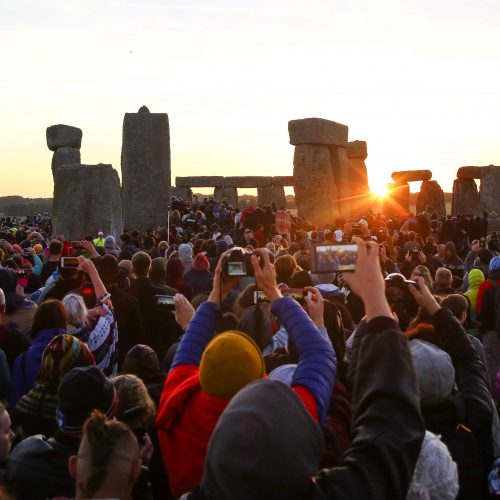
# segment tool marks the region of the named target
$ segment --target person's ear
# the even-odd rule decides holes
[[[76,480],[77,473],[78,457],[75,455],[73,455],[69,457],[68,464],[68,470],[69,474],[72,479]]]

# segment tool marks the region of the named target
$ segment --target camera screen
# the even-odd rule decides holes
[[[238,262],[228,262],[228,275],[231,276],[246,276],[247,272],[246,270],[246,266],[245,262],[241,261],[236,261]]]
[[[166,306],[174,306],[174,298],[173,296],[161,295],[157,295],[156,297],[157,305]]]
[[[285,288],[281,290],[281,292],[284,297],[290,297],[301,303],[304,302],[304,298],[307,292],[306,292],[302,289],[287,289]]]
[[[77,268],[79,267],[79,263],[78,258],[74,257],[63,257],[61,260],[61,267],[64,268]]]
[[[356,269],[357,251],[357,245],[353,244],[349,244],[345,245],[320,245],[313,247],[313,271],[316,273],[329,273],[339,271],[353,271]]]
[[[269,298],[267,297],[263,291],[255,291],[254,294],[254,302],[255,304],[269,302]]]

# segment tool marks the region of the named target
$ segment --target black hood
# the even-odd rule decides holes
[[[201,489],[205,498],[221,500],[269,500],[284,499],[291,500],[307,498],[308,494],[315,489],[311,478],[316,475],[324,446],[323,437],[318,425],[314,421],[305,406],[293,390],[284,383],[268,380],[260,380],[250,384],[239,392],[232,400],[219,419],[209,443]]]

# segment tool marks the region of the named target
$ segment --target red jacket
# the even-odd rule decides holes
[[[199,371],[196,365],[181,365],[172,369],[168,376],[161,396],[156,424],[163,459],[167,472],[172,495],[178,496],[190,491],[199,484],[203,475],[204,462],[210,438],[220,416],[230,401],[208,395],[202,391],[199,382]],[[306,387],[296,386],[292,389],[297,393],[315,420],[318,421],[317,407],[314,397]]]

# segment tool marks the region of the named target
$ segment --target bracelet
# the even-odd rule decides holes
[[[111,294],[108,292],[107,292],[101,296],[97,299],[99,301],[97,302],[103,303],[110,299],[111,298]]]

